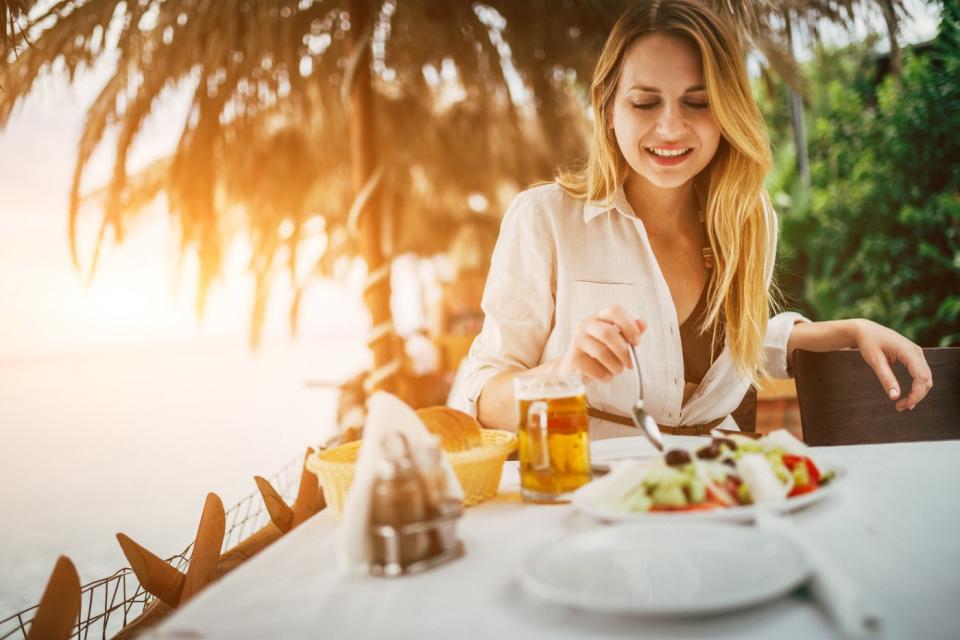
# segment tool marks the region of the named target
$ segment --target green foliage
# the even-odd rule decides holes
[[[929,51],[905,54],[902,76],[885,78],[876,86],[864,71],[877,67],[866,47],[819,53],[808,69],[811,97],[807,115],[812,185],[806,198],[794,174],[792,149],[781,148],[770,188],[781,214],[784,273],[779,278],[791,306],[798,306],[819,319],[867,317],[895,329],[924,346],[943,346],[960,343],[960,135],[960,64],[959,9],[946,3],[940,35]]]

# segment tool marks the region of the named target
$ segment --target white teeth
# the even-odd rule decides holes
[[[648,150],[656,155],[663,157],[674,157],[682,155],[688,152],[691,148],[679,149],[670,149],[648,148]]]

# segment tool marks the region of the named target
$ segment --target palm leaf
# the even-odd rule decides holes
[[[342,2],[330,0],[57,0],[39,9],[24,1],[1,0],[3,66],[0,70],[0,127],[43,76],[57,71],[69,78],[109,54],[116,66],[87,112],[70,190],[69,221],[72,259],[93,275],[102,243],[123,240],[131,219],[162,194],[180,234],[181,255],[196,252],[200,265],[197,310],[201,314],[238,226],[251,240],[255,296],[250,341],[257,342],[273,278],[285,274],[296,291],[290,326],[296,327],[296,308],[310,283],[359,251],[347,219],[352,197],[347,117],[340,95],[347,62],[346,38],[350,17]],[[585,92],[597,54],[616,17],[631,3],[627,0],[491,0],[484,5],[465,0],[377,1],[371,41],[376,138],[382,177],[377,195],[385,212],[383,245],[392,253],[441,251],[456,227],[476,217],[466,205],[469,194],[482,194],[497,212],[516,188],[552,176],[556,166],[582,156],[590,127],[585,114]],[[796,78],[784,16],[807,26],[826,20],[848,26],[870,4],[851,0],[712,0],[712,4],[733,23],[747,44],[762,51],[769,65],[785,78]],[[170,93],[189,91],[191,106],[172,155],[132,173],[127,162],[147,120]],[[110,179],[94,199],[84,198],[80,188],[89,163],[110,132],[116,135]],[[88,259],[76,242],[80,213],[95,205],[101,210],[98,239]],[[302,267],[305,229],[322,217],[327,248]],[[440,82],[428,82],[423,69],[446,70]],[[529,102],[513,94],[521,84]]]

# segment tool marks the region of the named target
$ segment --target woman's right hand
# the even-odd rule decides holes
[[[623,307],[614,305],[589,316],[578,324],[568,349],[559,362],[559,370],[563,372],[577,372],[589,379],[609,382],[625,368],[633,368],[632,358],[629,351],[631,345],[637,345],[646,327],[642,321],[631,317]]]

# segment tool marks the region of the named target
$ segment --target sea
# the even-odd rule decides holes
[[[67,555],[75,563],[82,584],[107,576],[127,565],[114,535],[121,531],[163,558],[179,552],[193,539],[207,492],[216,492],[228,508],[255,490],[254,475],[268,476],[333,434],[338,392],[331,384],[349,377],[368,365],[369,353],[358,335],[331,335],[305,342],[290,341],[253,351],[241,340],[202,341],[121,348],[63,355],[0,358],[0,619],[37,603],[58,555]]]

